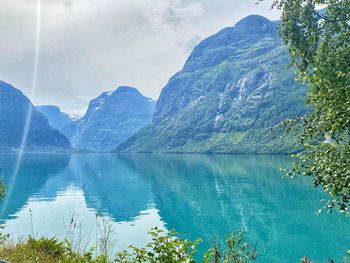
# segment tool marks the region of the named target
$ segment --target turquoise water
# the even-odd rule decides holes
[[[290,159],[285,156],[190,155],[124,155],[102,154],[42,155],[25,155],[16,178],[13,175],[17,156],[0,154],[0,162],[3,176],[8,188],[8,194],[0,207],[0,218],[13,239],[28,235],[57,237],[61,239],[71,238],[77,247],[86,247],[94,245],[102,232],[102,222],[109,222],[113,231],[113,251],[126,248],[129,243],[138,246],[144,245],[148,240],[147,232],[155,225],[164,230],[176,229],[180,236],[191,239],[202,238],[204,242],[199,249],[202,250],[209,245],[213,237],[222,237],[233,230],[243,229],[248,240],[252,243],[258,242],[259,262],[298,262],[303,255],[307,255],[319,262],[326,262],[329,256],[339,262],[350,247],[350,221],[339,214],[322,214],[317,217],[314,213],[321,205],[320,200],[325,197],[321,192],[313,189],[309,181],[304,178],[293,180],[282,177],[279,168],[290,166]],[[80,225],[84,233],[72,235],[68,228],[72,216]]]

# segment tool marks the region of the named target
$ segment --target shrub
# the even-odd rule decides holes
[[[226,246],[222,253],[220,252],[220,248],[216,241],[214,240],[212,248],[204,254],[203,263],[220,263],[218,262],[227,263],[247,263],[255,261],[257,257],[257,243],[252,249],[249,244],[250,243],[244,242],[243,232],[236,233],[234,232],[226,236]]]
[[[117,253],[114,262],[119,263],[143,262],[156,263],[190,262],[195,262],[194,257],[197,245],[202,241],[198,240],[192,242],[186,239],[181,239],[174,236],[176,233],[171,231],[170,235],[164,235],[164,231],[160,230],[157,227],[152,229],[149,233],[152,237],[152,241],[142,248],[137,248],[133,246],[129,246],[130,251],[125,250]]]

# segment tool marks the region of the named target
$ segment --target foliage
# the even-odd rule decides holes
[[[180,239],[173,236],[177,233],[173,232],[169,235],[164,235],[164,232],[155,227],[150,233],[152,237],[152,241],[143,248],[138,248],[130,246],[131,251],[127,251],[125,250],[116,254],[115,262],[120,263],[143,262],[155,263],[157,262],[164,263],[187,262],[195,262],[195,255],[197,246],[202,240],[197,240],[193,242],[186,239]],[[225,250],[221,250],[215,239],[213,245],[203,256],[203,263],[248,263],[254,261],[257,256],[256,245],[252,250],[248,243],[244,242],[243,233],[239,232],[240,233],[233,233],[227,236],[226,237],[226,245]]]
[[[107,255],[101,255],[97,257],[93,257],[94,248],[84,253],[77,253],[72,247],[68,241],[61,242],[54,238],[47,238],[43,237],[39,239],[30,238],[14,244],[13,243],[1,241],[0,250],[0,258],[15,263],[57,263],[137,263],[179,263],[183,262],[190,263],[200,262],[205,263],[251,263],[255,261],[258,256],[256,243],[252,248],[249,243],[245,242],[243,232],[233,233],[226,236],[225,246],[221,248],[215,239],[213,245],[208,251],[203,254],[203,259],[199,262],[196,255],[196,249],[201,240],[192,241],[175,237],[175,232],[167,234],[157,228],[153,228],[150,232],[152,239],[145,247],[139,248],[131,246],[126,250],[116,253],[114,259],[109,259]],[[314,263],[310,258],[303,257],[300,263]],[[342,262],[347,263],[346,257]],[[330,260],[327,262],[334,262]]]
[[[192,242],[186,239],[181,239],[174,236],[176,233],[171,231],[170,235],[164,235],[164,231],[160,230],[157,228],[153,228],[149,233],[152,237],[152,241],[142,248],[137,248],[133,246],[130,246],[131,251],[124,250],[116,254],[115,262],[122,263],[141,262],[160,263],[191,262],[195,262],[194,257],[197,245],[199,244],[200,240]]]
[[[65,248],[63,243],[59,242],[55,239],[54,238],[50,239],[44,238],[43,237],[39,239],[29,238],[29,239],[27,243],[29,247],[33,250],[42,251],[43,253],[51,255],[55,257],[58,257],[64,254]]]
[[[220,255],[219,246],[214,239],[214,244],[212,248],[207,252],[206,252],[204,256],[203,263],[220,263],[218,262],[227,263],[246,263],[253,262],[257,258],[257,254],[256,245],[251,249],[249,243],[244,242],[243,236],[243,232],[235,233],[234,232],[226,237],[226,249]]]
[[[288,45],[291,56],[291,65],[297,68],[300,79],[309,85],[308,98],[308,103],[312,112],[303,119],[303,133],[300,138],[300,143],[305,147],[305,151],[295,155],[296,160],[294,168],[288,173],[293,176],[302,175],[311,176],[315,187],[319,186],[333,197],[325,205],[331,212],[334,207],[349,215],[350,195],[350,55],[350,0],[339,1],[329,0],[276,0],[274,6],[282,10],[282,18],[280,28],[280,34],[284,41]],[[320,5],[327,6],[324,10],[315,10]]]
[[[8,239],[9,235],[10,234],[8,234],[3,231],[5,227],[5,225],[0,225],[0,244],[2,244]]]

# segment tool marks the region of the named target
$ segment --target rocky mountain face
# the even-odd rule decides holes
[[[303,99],[307,89],[295,81],[294,70],[288,68],[289,57],[286,48],[282,46],[277,32],[278,22],[273,22],[261,16],[253,15],[245,18],[232,27],[225,28],[216,34],[205,39],[196,46],[187,60],[182,70],[174,75],[163,89],[157,104],[152,122],[116,149],[120,152],[200,152],[245,153],[284,153],[292,151],[295,143],[294,138],[280,139],[282,131],[278,130],[271,131],[270,128],[286,119],[305,114],[307,112]]]
[[[73,122],[72,118],[67,114],[61,111],[59,107],[51,105],[42,105],[38,106],[34,107],[43,114],[45,115],[49,122],[52,127],[59,130],[68,124],[72,122]]]
[[[57,130],[51,127],[46,117],[35,108],[30,101],[21,91],[2,81],[0,81],[0,149],[18,149],[21,145],[23,136],[27,122],[28,111],[32,111],[31,117],[29,121],[27,141],[26,140],[25,148],[30,149],[50,149],[54,148],[61,149],[70,149],[71,147],[69,139]]]
[[[86,114],[80,119],[64,127],[61,131],[69,137],[74,148],[102,152],[109,152],[117,147],[121,143],[127,139],[133,134],[143,127],[151,122],[152,117],[154,110],[154,101],[149,98],[144,97],[137,89],[131,87],[121,86],[113,92],[105,92],[90,102]]]

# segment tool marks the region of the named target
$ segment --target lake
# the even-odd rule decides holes
[[[15,239],[30,235],[37,237],[44,236],[70,239],[74,246],[81,249],[95,245],[105,229],[109,229],[112,236],[113,246],[110,251],[125,249],[130,244],[142,246],[149,240],[148,231],[155,226],[165,230],[176,229],[179,236],[193,240],[199,238],[205,240],[199,248],[201,252],[211,244],[213,238],[219,239],[232,231],[243,230],[248,241],[253,245],[257,242],[259,256],[257,262],[298,262],[304,254],[319,262],[326,262],[329,256],[339,262],[350,247],[350,220],[337,213],[314,215],[321,206],[320,199],[326,197],[321,191],[313,189],[311,183],[307,178],[289,179],[282,176],[279,168],[290,167],[291,161],[288,156],[222,155],[161,155],[143,154],[127,155],[105,154],[24,154],[20,167],[16,167],[16,154],[0,154],[0,164],[8,192],[0,207],[0,219],[6,226],[5,230]]]

